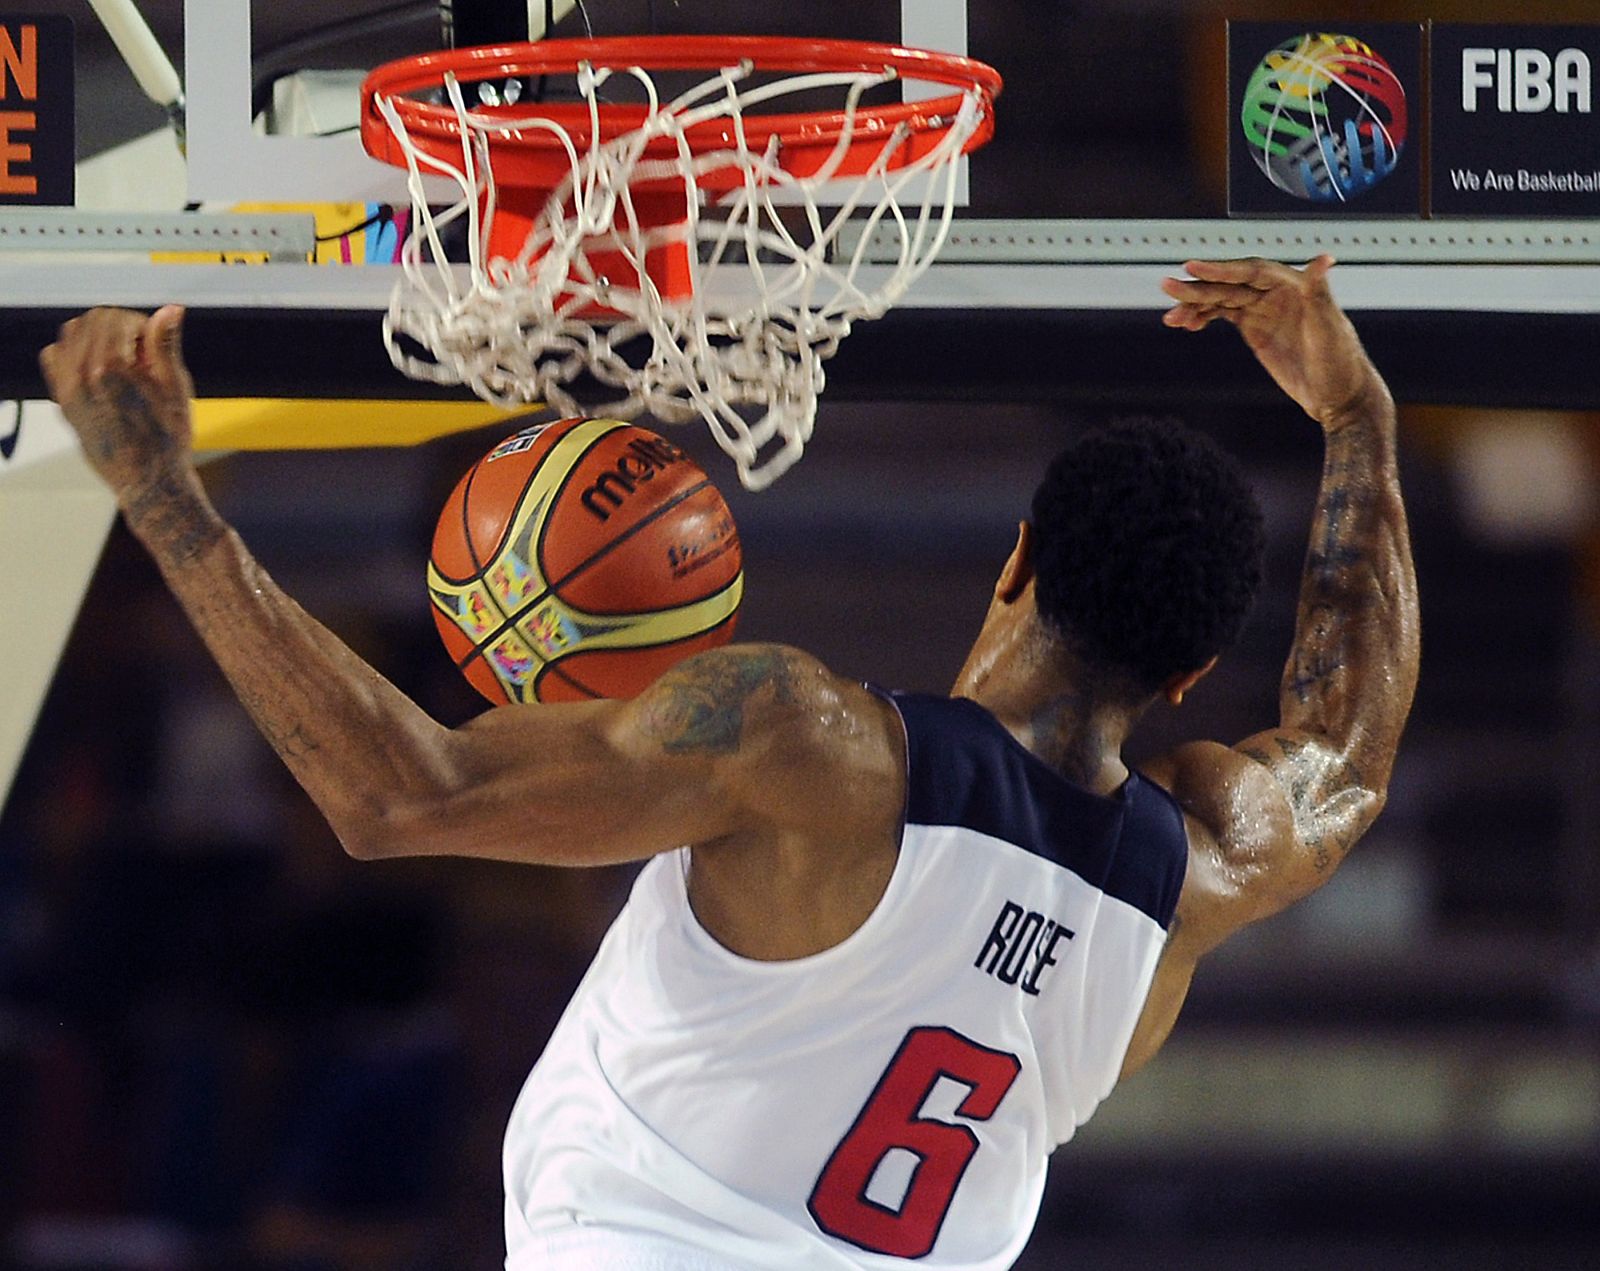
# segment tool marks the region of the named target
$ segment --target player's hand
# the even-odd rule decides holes
[[[1366,354],[1352,324],[1334,300],[1326,280],[1334,259],[1322,254],[1301,270],[1259,258],[1224,262],[1190,261],[1184,266],[1191,279],[1163,279],[1163,291],[1178,303],[1163,316],[1167,326],[1197,331],[1220,319],[1236,325],[1250,349],[1283,390],[1327,430],[1391,405],[1387,387]]]
[[[190,468],[192,380],[181,356],[182,308],[168,306],[149,316],[120,309],[96,308],[64,324],[56,341],[40,353],[40,365],[50,392],[78,436],[87,459],[124,504],[172,473]]]

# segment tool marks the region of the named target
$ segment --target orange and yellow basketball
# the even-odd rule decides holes
[[[674,444],[646,430],[615,420],[569,419],[526,429],[496,446],[467,472],[444,505],[434,537],[427,577],[434,618],[446,647],[470,682],[492,702],[553,702],[635,696],[676,661],[730,640],[743,588],[741,548],[730,510],[705,473]]]

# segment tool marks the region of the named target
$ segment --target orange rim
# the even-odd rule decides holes
[[[896,71],[901,79],[949,85],[959,91],[915,102],[859,107],[855,112],[849,154],[834,175],[859,176],[871,167],[892,131],[904,125],[909,135],[889,166],[901,168],[932,149],[953,123],[968,92],[976,89],[985,107],[980,124],[963,146],[964,153],[987,143],[993,132],[992,103],[1003,87],[1000,75],[986,64],[961,56],[875,43],[771,37],[657,36],[547,41],[435,52],[397,60],[373,70],[363,83],[361,129],[365,149],[376,158],[404,168],[407,157],[376,104],[388,97],[417,149],[455,167],[461,160],[460,127],[453,107],[416,100],[406,94],[440,87],[450,73],[465,82],[534,75],[576,73],[583,62],[601,70],[640,67],[649,71],[717,70],[748,61],[755,70],[785,73]],[[785,169],[795,176],[810,176],[831,156],[848,123],[845,111],[745,115],[743,128],[748,148],[759,151],[777,137]],[[513,188],[552,189],[571,171],[566,149],[552,131],[536,128],[486,134],[497,185]],[[525,103],[474,108],[473,115],[510,120],[544,119],[563,128],[580,152],[591,144],[588,103]],[[597,107],[602,143],[642,125],[646,106],[602,104]],[[718,118],[683,130],[687,145],[697,153],[728,147],[735,142],[727,118]],[[677,139],[664,136],[648,144],[644,153],[654,159],[678,154]],[[717,188],[715,176],[700,183]]]

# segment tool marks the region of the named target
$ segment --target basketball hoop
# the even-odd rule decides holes
[[[567,414],[580,412],[568,389],[584,373],[623,396],[588,412],[629,419],[643,412],[668,423],[703,416],[749,489],[762,489],[794,463],[811,435],[824,366],[855,321],[883,315],[929,265],[949,233],[960,156],[988,141],[1000,78],[990,67],[963,57],[876,44],[779,38],[634,37],[553,41],[433,53],[391,63],[372,72],[363,85],[362,137],[369,154],[407,169],[415,220],[383,331],[394,364],[412,378],[469,386],[484,399],[511,408],[540,400]],[[469,104],[462,86],[557,75],[574,77],[580,101]],[[899,228],[900,258],[881,278],[866,279],[861,256],[871,231],[884,223]],[[921,101],[866,104],[869,90],[901,80],[931,82],[953,91]],[[709,78],[663,103],[651,72],[710,71]],[[748,114],[819,91],[842,97],[834,109]],[[440,231],[465,218],[467,269],[449,265]],[[856,214],[865,214],[860,245],[847,259],[835,259],[836,236]],[[436,212],[428,206],[424,177],[445,177],[460,197]],[[614,77],[637,85],[639,104],[600,101],[600,89]],[[630,340],[649,352],[624,358]]]

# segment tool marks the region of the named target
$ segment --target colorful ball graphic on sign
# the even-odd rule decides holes
[[[1389,64],[1372,47],[1348,35],[1307,33],[1284,42],[1268,53],[1251,75],[1244,96],[1241,121],[1255,163],[1274,185],[1292,196],[1315,202],[1346,202],[1371,189],[1393,171],[1405,145],[1408,121],[1405,90]]]

